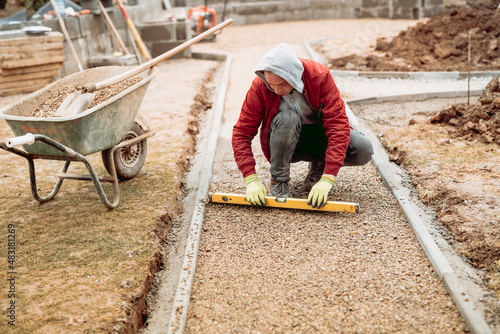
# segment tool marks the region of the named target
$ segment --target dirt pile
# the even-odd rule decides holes
[[[439,111],[436,115],[430,118],[430,123],[446,123],[454,126],[456,130],[449,133],[453,136],[471,140],[477,139],[484,143],[496,143],[500,146],[500,112],[500,92],[499,77],[494,77],[488,84],[476,103],[470,106],[466,103],[456,104]]]
[[[490,1],[488,5],[482,4],[459,7],[449,8],[443,13],[423,21],[401,33],[390,41],[383,38],[379,38],[372,53],[366,56],[354,54],[339,58],[328,58],[329,66],[334,69],[339,69],[365,71],[468,71],[469,30],[471,34],[471,71],[498,70],[500,67],[500,9],[496,9],[500,1]]]

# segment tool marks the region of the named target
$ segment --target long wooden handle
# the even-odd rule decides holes
[[[229,19],[206,31],[189,40],[178,46],[141,65],[119,75],[97,83],[89,84],[84,87],[84,90],[88,92],[93,92],[113,84],[129,78],[148,69],[169,58],[184,50],[190,46],[212,34],[233,23],[233,19]]]
[[[123,41],[107,12],[104,6],[100,0],[97,1],[103,17],[108,24],[111,31],[111,32],[115,38],[123,52],[127,55],[129,54],[129,53]]]
[[[121,0],[116,0],[117,5],[121,11],[128,26],[141,52],[146,60],[148,61],[152,59],[152,57],[147,47],[140,36],[134,24],[130,18]]]
[[[67,41],[71,51],[74,58],[77,63],[78,68],[80,72],[84,70],[83,69],[79,59],[75,50],[69,34],[66,28],[65,24],[57,7],[55,0],[50,0],[51,3],[56,14],[57,18],[62,30],[65,37]]]

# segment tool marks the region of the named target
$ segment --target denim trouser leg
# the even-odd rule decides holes
[[[296,112],[289,110],[284,110],[279,112],[273,120],[271,125],[270,134],[271,175],[277,180],[286,182],[290,180],[290,165],[292,162],[305,161],[324,161],[328,142],[324,129],[321,124],[311,124],[301,125],[300,118]],[[358,131],[350,130],[350,141],[344,162],[344,166],[358,166],[363,165],[370,161],[374,151],[371,143],[367,137]]]
[[[279,181],[286,182],[290,181],[290,165],[298,141],[300,136],[301,128],[301,123],[299,115],[294,111],[287,109],[278,112],[272,122],[270,130],[270,146],[271,166],[270,170],[272,177]]]
[[[367,137],[363,134],[354,130],[351,130],[350,141],[344,162],[344,166],[358,166],[363,165],[369,162],[374,152],[373,146]]]

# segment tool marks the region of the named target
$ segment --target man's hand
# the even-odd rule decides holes
[[[328,199],[328,195],[334,184],[334,180],[330,177],[322,176],[320,180],[313,186],[309,194],[307,204],[312,206],[314,208],[320,208],[326,205]]]
[[[247,185],[246,194],[246,200],[253,205],[264,206],[266,205],[266,199],[267,193],[266,189],[259,179],[257,175],[253,173],[253,175],[248,176],[244,179]]]

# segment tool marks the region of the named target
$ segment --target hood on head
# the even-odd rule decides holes
[[[264,71],[268,71],[282,78],[290,84],[293,88],[301,93],[303,92],[304,85],[302,81],[302,76],[304,69],[303,65],[296,55],[292,47],[284,43],[282,43],[266,52],[259,62],[255,71],[256,75],[261,78],[270,90],[272,90],[265,78]]]

